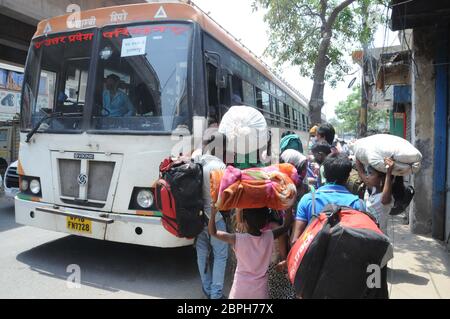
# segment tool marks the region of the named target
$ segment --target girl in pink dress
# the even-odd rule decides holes
[[[287,232],[291,225],[293,220],[292,214],[287,214],[282,226],[273,230],[261,231],[266,225],[268,221],[269,212],[268,208],[244,209],[242,213],[242,221],[245,225],[246,233],[230,233],[217,231],[214,221],[217,213],[216,209],[212,207],[210,220],[208,227],[210,235],[215,237],[232,245],[237,259],[237,265],[232,286],[229,297],[231,299],[268,299],[268,270],[274,246],[274,240],[283,234]]]

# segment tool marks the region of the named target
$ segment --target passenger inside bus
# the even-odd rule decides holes
[[[135,109],[132,103],[127,94],[119,90],[120,78],[116,74],[111,74],[107,76],[105,83],[105,89],[103,93],[103,106],[102,115],[112,117],[133,116],[135,113]]]

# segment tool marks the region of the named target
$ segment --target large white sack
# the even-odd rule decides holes
[[[406,140],[397,136],[384,134],[379,134],[357,140],[353,146],[353,150],[356,158],[366,166],[370,165],[377,170],[386,173],[386,168],[384,162],[384,157],[392,158],[395,162],[393,171],[393,175],[400,176],[406,176],[420,171],[422,155],[413,145]]]
[[[232,106],[224,115],[220,123],[218,131],[226,136],[229,143],[234,146],[234,150],[238,153],[246,154],[255,151],[262,146],[266,145],[268,134],[268,126],[263,114],[253,107],[243,106]]]

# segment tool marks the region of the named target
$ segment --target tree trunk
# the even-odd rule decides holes
[[[329,63],[327,56],[331,41],[333,27],[339,13],[356,0],[345,0],[338,5],[338,6],[334,8],[329,17],[326,21],[325,16],[328,1],[321,1],[322,10],[320,15],[322,20],[322,39],[318,51],[318,55],[313,72],[313,79],[314,81],[309,104],[309,112],[311,121],[313,125],[321,123],[321,111],[324,104],[324,99],[325,75],[326,69]]]
[[[327,59],[327,55],[330,44],[331,38],[331,30],[324,32],[322,40],[319,47],[318,55],[313,72],[313,79],[314,81],[311,95],[309,105],[309,113],[311,121],[313,125],[321,123],[321,111],[324,104],[324,98],[323,100],[324,93],[325,81],[325,74],[328,63]]]

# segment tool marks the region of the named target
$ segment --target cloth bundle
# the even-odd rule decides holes
[[[241,154],[248,154],[256,151],[260,148],[266,145],[268,138],[268,126],[263,114],[254,107],[240,105],[238,106],[232,106],[224,115],[220,123],[218,131],[226,136],[229,145],[233,147],[234,152]]]
[[[369,165],[378,171],[385,173],[387,172],[384,162],[384,158],[392,158],[395,163],[392,175],[398,176],[406,176],[418,172],[421,166],[422,154],[410,143],[406,140],[397,136],[384,134],[379,134],[357,140],[353,146],[353,150],[356,158],[367,167]]]
[[[289,208],[293,205],[296,198],[296,184],[300,181],[296,168],[290,164],[278,164],[269,167],[253,168],[242,170],[229,166],[225,171],[215,170],[210,173],[210,188],[212,201],[217,209],[221,211],[226,211],[235,208],[257,208],[266,207],[278,210],[284,210]]]

